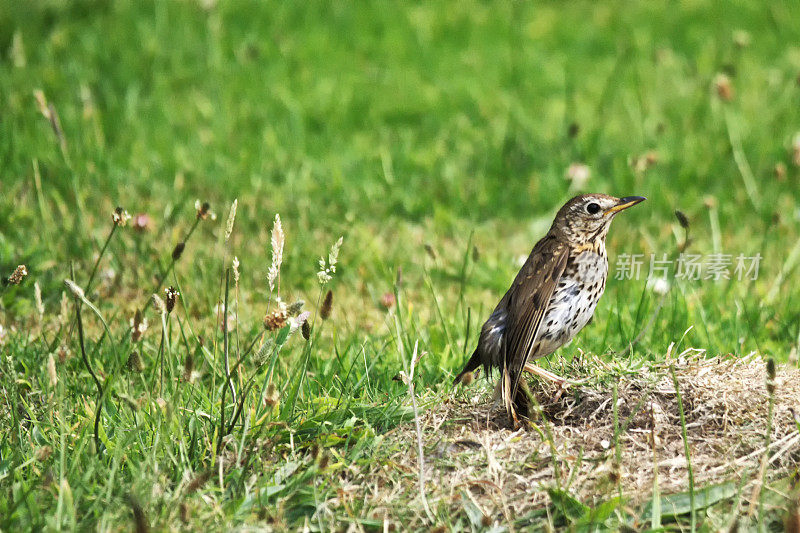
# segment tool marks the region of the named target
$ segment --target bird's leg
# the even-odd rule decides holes
[[[511,390],[509,377],[507,373],[504,373],[497,382],[494,388],[492,399],[492,402],[496,404],[502,404],[512,423],[512,425],[515,430],[519,428],[522,424],[511,397]]]
[[[579,380],[570,380],[557,375],[538,366],[530,362],[526,362],[523,369],[525,371],[551,381],[563,388],[567,388],[571,385],[576,385],[584,383],[588,380],[587,379]]]

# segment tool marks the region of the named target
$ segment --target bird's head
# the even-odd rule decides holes
[[[558,211],[551,229],[556,235],[575,244],[582,244],[595,241],[598,239],[605,240],[611,221],[618,213],[645,200],[642,196],[631,196],[620,198],[603,194],[585,194],[574,197],[570,200]]]

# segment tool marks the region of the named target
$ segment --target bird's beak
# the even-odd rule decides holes
[[[620,199],[618,204],[604,212],[604,215],[607,215],[618,212],[633,206],[645,200],[645,197],[637,196],[629,196]]]

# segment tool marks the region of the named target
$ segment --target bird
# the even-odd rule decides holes
[[[454,385],[471,381],[472,373],[482,365],[487,379],[491,379],[492,369],[500,370],[500,378],[495,390],[515,425],[519,423],[518,415],[527,418],[530,411],[526,385],[520,383],[523,370],[563,383],[564,379],[534,365],[530,361],[550,355],[573,338],[589,322],[604,291],[608,274],[608,261],[605,242],[611,223],[617,214],[645,200],[642,196],[616,197],[604,194],[582,194],[570,199],[557,213],[547,234],[537,242],[510,287],[482,326],[477,345],[462,371],[454,380]]]

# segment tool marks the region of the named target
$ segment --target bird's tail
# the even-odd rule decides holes
[[[531,401],[529,397],[530,392],[526,383],[524,380],[520,379],[518,387],[517,387],[513,402],[513,406],[517,415],[527,419],[530,418],[531,406]]]
[[[521,376],[515,375],[507,368],[504,368],[501,376],[499,385],[502,402],[508,415],[516,424],[519,416],[528,419],[531,411],[531,402],[529,396],[529,391],[527,385]]]
[[[471,373],[479,367],[482,363],[481,357],[476,348],[463,370],[459,373],[457,377],[454,379],[453,384],[456,385],[463,382],[466,375]]]

